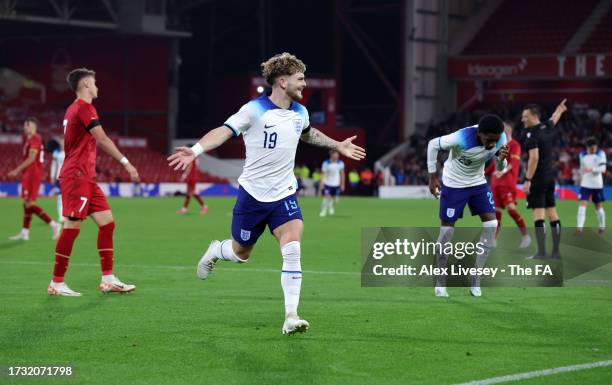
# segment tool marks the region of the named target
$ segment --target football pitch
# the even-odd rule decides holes
[[[300,202],[305,221],[302,249],[303,278],[300,314],[312,324],[308,334],[282,336],[283,304],[280,282],[281,255],[275,240],[267,230],[260,239],[249,262],[239,265],[221,261],[207,281],[198,280],[194,272],[197,261],[212,239],[229,238],[233,198],[208,198],[210,209],[206,216],[198,215],[193,201],[188,216],[175,215],[183,200],[178,198],[110,199],[117,226],[115,234],[115,273],[124,282],[137,284],[137,291],[126,295],[102,295],[98,290],[100,270],[96,246],[97,229],[91,220],[87,220],[75,245],[66,279],[71,288],[84,293],[81,298],[51,297],[46,294],[54,259],[54,243],[50,238],[50,229],[34,217],[29,242],[11,242],[5,239],[21,229],[21,201],[14,199],[0,199],[0,268],[2,272],[0,323],[0,365],[74,365],[73,379],[0,379],[0,383],[145,384],[421,384],[450,385],[546,369],[612,360],[612,287],[518,288],[483,288],[483,298],[470,297],[467,288],[449,288],[450,298],[434,298],[432,288],[361,288],[361,227],[390,226],[438,226],[436,200],[381,200],[369,198],[342,198],[333,217],[319,218],[320,199],[302,198]],[[512,384],[612,384],[612,365],[508,382]],[[576,201],[561,201],[560,214],[564,226],[575,226]],[[43,198],[39,204],[55,216],[55,200]],[[595,213],[590,205],[586,226],[595,226]],[[517,231],[508,215],[504,216],[505,231]],[[521,201],[520,210],[531,228],[533,220]],[[465,218],[464,225],[480,226],[478,219]],[[612,216],[612,206],[607,204],[608,217]]]

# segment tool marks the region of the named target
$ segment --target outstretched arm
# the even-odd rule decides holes
[[[551,117],[550,120],[552,120],[554,125],[556,125],[560,119],[562,115],[567,109],[566,103],[567,99],[563,99],[559,105],[557,107]]]
[[[350,137],[341,142],[339,142],[327,136],[320,131],[313,127],[310,127],[306,132],[301,135],[301,139],[305,142],[320,147],[328,149],[335,149],[341,154],[351,159],[358,160],[365,158],[366,154],[365,149],[355,145],[352,142],[357,136]]]
[[[232,130],[226,126],[221,126],[212,130],[205,135],[192,147],[178,147],[173,155],[167,158],[170,167],[174,167],[174,170],[185,170],[195,159],[195,158],[203,153],[217,148],[233,136]]]

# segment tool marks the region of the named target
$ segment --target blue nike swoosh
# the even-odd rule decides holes
[[[266,128],[271,128],[277,125],[273,125],[267,126],[269,125],[264,125],[264,128],[268,129]]]
[[[295,211],[291,213],[288,213],[289,216],[291,216],[299,212],[297,211]]]

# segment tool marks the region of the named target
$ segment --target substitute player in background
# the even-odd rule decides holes
[[[441,221],[440,233],[437,242],[442,245],[452,240],[455,222],[462,217],[465,205],[469,206],[472,215],[480,215],[483,227],[480,239],[483,252],[476,254],[476,268],[483,268],[490,251],[495,247],[495,234],[497,226],[496,211],[491,191],[485,177],[485,163],[495,157],[496,169],[501,170],[507,166],[508,149],[502,120],[494,115],[485,115],[479,120],[478,125],[463,128],[451,134],[430,140],[427,152],[427,163],[429,175],[429,189],[433,195],[440,198],[439,217]],[[434,294],[439,297],[448,297],[445,276],[437,276]],[[449,151],[449,155],[444,164],[441,186],[437,174],[437,157],[440,150]],[[470,294],[476,297],[481,297],[480,276],[471,276]],[[437,255],[437,267],[445,268],[449,257],[441,251]]]
[[[323,217],[327,215],[334,215],[335,211],[335,205],[338,201],[340,193],[345,191],[345,169],[344,162],[339,159],[339,153],[335,150],[331,150],[329,159],[324,161],[322,165],[322,173],[320,186],[323,197],[321,208],[320,216]]]
[[[198,174],[198,158],[193,163],[189,164],[187,168],[183,173],[181,177],[181,181],[186,181],[186,193],[184,203],[181,209],[177,210],[177,214],[182,215],[186,214],[189,203],[192,196],[196,199],[201,206],[200,214],[205,215],[208,211],[208,207],[202,199],[196,192],[196,186]]]
[[[181,147],[167,159],[175,169],[184,169],[202,153],[216,148],[233,136],[243,135],[246,149],[246,158],[244,168],[239,180],[240,187],[232,218],[232,237],[220,242],[214,239],[198,264],[197,273],[199,278],[206,280],[218,260],[242,263],[247,261],[257,241],[267,226],[278,241],[283,260],[281,276],[281,285],[284,293],[285,307],[285,319],[282,329],[283,334],[292,334],[296,332],[305,332],[309,327],[309,323],[299,317],[297,311],[299,302],[302,275],[301,262],[301,243],[303,220],[296,193],[297,183],[294,173],[295,156],[299,140],[328,149],[335,149],[344,156],[357,160],[365,158],[365,150],[353,144],[355,136],[340,142],[335,141],[310,125],[308,111],[298,101],[302,99],[302,92],[306,85],[304,73],[306,68],[303,62],[290,53],[281,53],[261,64],[263,76],[272,88],[271,96],[265,94],[247,103],[221,126],[209,132],[193,148]]]
[[[59,182],[59,176],[61,168],[65,159],[64,142],[64,138],[60,138],[57,140],[58,144],[58,148],[53,151],[52,156],[52,161],[50,171],[50,180],[51,184],[53,184],[57,194],[57,207],[59,222],[63,222],[62,208],[61,189]]]
[[[43,176],[42,166],[44,162],[44,151],[41,137],[36,133],[38,122],[36,118],[30,117],[24,121],[24,145],[23,152],[24,160],[14,169],[8,173],[8,178],[13,178],[23,172],[21,179],[21,195],[24,202],[23,206],[24,210],[22,231],[20,233],[9,238],[11,240],[29,240],[29,230],[32,218],[32,214],[35,214],[46,223],[50,226],[52,233],[52,239],[55,240],[59,237],[60,225],[51,218],[36,202]]]
[[[527,196],[528,208],[532,209],[537,243],[538,247],[537,253],[527,259],[541,259],[546,258],[545,243],[545,216],[549,217],[553,243],[551,258],[556,259],[560,258],[559,248],[561,236],[561,223],[556,209],[555,196],[555,182],[556,170],[554,166],[553,151],[554,141],[558,133],[555,127],[562,115],[567,110],[565,98],[557,107],[550,119],[545,122],[540,121],[541,115],[540,108],[536,105],[527,105],[522,112],[522,122],[525,128],[525,140],[524,145],[528,153],[528,162],[523,189]]]
[[[123,165],[133,181],[138,181],[139,177],[136,170],[106,134],[100,123],[97,111],[91,103],[98,95],[98,89],[96,85],[95,72],[84,68],[72,70],[66,79],[70,87],[76,94],[76,99],[67,109],[63,122],[66,158],[59,175],[63,203],[64,227],[56,246],[55,255],[55,262],[52,279],[47,290],[50,295],[73,296],[80,296],[81,294],[70,289],[64,280],[74,243],[79,233],[83,220],[89,216],[99,226],[97,245],[101,264],[102,278],[99,287],[103,293],[114,292],[129,292],[135,290],[135,286],[123,283],[113,273],[113,264],[114,250],[113,245],[114,219],[105,196],[96,182],[96,145],[98,145],[108,154]]]
[[[498,222],[498,226],[496,236],[497,237],[501,228],[502,220],[502,213],[504,208],[516,223],[522,236],[519,248],[527,248],[531,243],[531,238],[528,233],[524,220],[516,209],[516,186],[520,169],[521,149],[520,145],[512,136],[513,129],[511,123],[504,121],[504,130],[506,137],[508,149],[508,165],[502,170],[497,170],[493,171],[491,181],[491,187],[496,208],[496,218]]]
[[[603,173],[605,173],[607,168],[607,161],[605,152],[598,148],[598,142],[596,138],[591,137],[586,140],[586,152],[580,153],[580,170],[582,177],[580,185],[580,200],[577,217],[577,234],[582,234],[586,216],[586,206],[590,197],[595,206],[599,227],[598,233],[603,234],[606,226],[605,213],[602,203],[605,201],[603,190]]]

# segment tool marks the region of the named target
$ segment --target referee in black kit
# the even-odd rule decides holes
[[[555,127],[563,113],[567,110],[565,98],[558,106],[548,121],[542,123],[540,108],[536,105],[528,105],[523,109],[521,120],[525,128],[524,133],[525,140],[524,145],[528,155],[528,162],[523,189],[527,196],[528,208],[532,209],[535,227],[535,231],[538,249],[536,254],[528,259],[546,259],[545,240],[545,216],[549,218],[553,242],[553,248],[550,258],[555,259],[560,259],[559,247],[561,234],[561,225],[555,205],[555,181],[556,171],[553,165],[553,144],[558,132]]]

